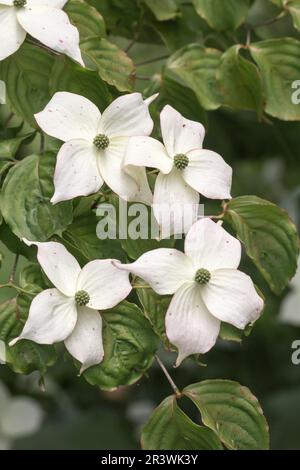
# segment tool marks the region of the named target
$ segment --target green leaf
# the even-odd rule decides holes
[[[136,290],[139,300],[141,303],[143,308],[144,314],[149,321],[154,331],[162,340],[169,349],[170,345],[165,331],[165,315],[171,300],[171,296],[163,296],[159,295],[149,287],[147,285],[145,288],[139,287],[147,284],[141,279],[138,278],[133,281],[135,285],[139,286]]]
[[[27,157],[18,163],[10,170],[5,179],[2,190],[0,201],[1,212],[5,220],[15,235],[22,239],[24,237],[30,240],[46,241],[53,235],[66,228],[72,221],[72,203],[68,201],[53,205],[50,200],[53,194],[53,176],[55,161],[54,155],[48,152],[40,156],[34,155]]]
[[[82,51],[87,60],[86,65],[92,69],[97,70],[102,80],[115,87],[120,91],[132,91],[133,89],[135,78],[135,68],[133,63],[126,53],[115,45],[102,38],[96,37],[92,37],[84,40],[81,44]]]
[[[224,99],[224,104],[234,109],[243,109],[256,111],[259,116],[262,114],[264,105],[262,82],[260,74],[255,64],[244,58],[240,53],[241,49],[241,45],[234,45],[223,54],[220,67],[217,73],[218,84]]]
[[[228,324],[229,323],[222,322],[221,325],[219,336],[220,339],[227,341],[231,341],[241,343],[243,335],[243,331],[238,329],[232,325]]]
[[[149,322],[143,315],[140,309],[134,304],[125,301],[112,309],[102,312],[103,326],[104,360],[100,365],[89,368],[83,375],[90,384],[99,386],[102,390],[113,390],[120,386],[133,384],[141,377],[152,364],[155,352],[158,346],[157,338],[151,329]]]
[[[121,240],[116,242],[120,244],[129,257],[135,260],[147,251],[163,247],[174,247],[175,239],[157,241],[153,238],[159,233],[159,228],[153,216],[149,207],[143,205],[143,211],[141,211],[139,204],[121,202],[115,195],[110,195],[107,200],[110,205],[114,208],[115,212],[109,216],[113,219],[116,226],[116,235]],[[107,203],[97,205],[98,209],[103,208],[103,213],[104,215],[99,218],[99,223],[105,222],[106,224],[107,218],[106,213]],[[144,224],[144,216],[148,216],[148,224]],[[131,236],[132,232],[140,238],[133,239]],[[123,227],[119,222],[120,220],[125,222]],[[114,239],[110,241],[114,244]],[[153,226],[153,235],[151,232]],[[122,216],[126,213],[125,217]]]
[[[89,261],[97,259],[101,259],[110,258],[125,261],[125,254],[123,251],[119,240],[109,240],[111,239],[102,240],[98,238],[96,233],[98,220],[95,214],[90,209],[89,213],[85,213],[75,218],[73,222],[62,234],[62,240],[70,244],[68,248],[73,247],[75,257],[77,250],[83,259],[84,264]]]
[[[299,0],[295,0],[293,1],[289,1],[286,6],[286,8],[292,16],[294,28],[300,31],[300,2]]]
[[[79,31],[80,35],[80,40],[92,36],[98,36],[103,37],[106,35],[104,19],[97,9],[87,3],[83,0],[69,0],[66,5],[64,9],[68,15],[72,23],[76,26]]]
[[[163,2],[160,0],[144,0],[144,2],[152,12],[155,16],[157,20],[162,21],[169,20],[175,18],[178,14],[178,5],[176,0],[164,0]]]
[[[132,216],[128,215],[128,235],[126,239],[121,239],[121,243],[122,247],[130,258],[135,260],[141,256],[145,252],[160,248],[169,248],[174,247],[175,241],[173,238],[169,239],[165,239],[158,241],[150,236],[155,236],[155,234],[151,234],[151,228],[152,226],[157,228],[157,233],[159,232],[159,228],[154,219],[149,207],[144,206],[144,208],[148,213],[148,224],[145,228],[144,218],[140,224],[140,215],[144,216],[144,212],[141,213],[138,206],[136,215]],[[131,238],[130,233],[131,224],[134,224],[134,228],[133,233],[140,232],[141,237],[136,239]],[[135,206],[131,204],[128,204],[128,214],[131,208]],[[143,233],[143,229],[146,229],[145,233]],[[143,235],[146,238],[142,238]]]
[[[207,21],[211,28],[219,31],[230,30],[234,30],[240,26],[244,21],[247,15],[250,4],[250,0],[193,0],[193,3],[198,14]]]
[[[39,345],[27,340],[22,340],[12,347],[7,346],[9,342],[20,334],[27,318],[30,304],[32,297],[23,295],[17,300],[11,300],[0,305],[0,339],[6,343],[6,361],[9,367],[16,373],[27,374],[37,370],[43,375],[46,373],[47,369],[55,363],[57,358],[56,352],[53,346]]]
[[[13,111],[20,116],[33,127],[38,127],[34,117],[34,114],[42,110],[51,98],[48,85],[49,78],[53,64],[54,56],[47,51],[39,47],[24,43],[18,51],[0,63],[0,78],[6,83],[7,96]]]
[[[195,404],[200,412],[203,423],[215,432],[227,448],[234,450],[265,450],[269,448],[269,439],[268,426],[262,410],[256,397],[251,393],[249,389],[236,382],[225,380],[208,380],[188,386],[183,390],[183,394],[190,398]]]
[[[276,205],[270,202],[254,196],[242,196],[231,200],[225,207],[225,220],[232,225],[240,241],[244,244],[247,254],[255,264],[268,283],[270,287],[275,293],[280,294],[294,275],[297,268],[297,262],[299,250],[299,244],[297,230],[287,213]]]
[[[105,19],[108,31],[115,36],[124,36],[130,38],[132,38],[136,30],[137,25],[141,18],[141,12],[136,2],[132,0],[87,0],[89,4],[93,5],[102,15]]]
[[[19,148],[23,143],[27,143],[31,141],[35,134],[34,132],[27,132],[26,134],[14,138],[8,139],[0,140],[0,159],[8,159],[13,158],[19,149]]]
[[[143,429],[141,439],[142,448],[145,450],[222,450],[222,446],[220,441],[214,432],[206,428],[195,423],[178,407],[175,396],[170,396],[165,399],[154,411],[148,422]]]
[[[169,59],[166,64],[167,70],[172,78],[177,80],[179,83],[192,89],[196,95],[201,105],[204,109],[211,110],[215,109],[221,106],[222,102],[222,98],[218,90],[216,82],[216,74],[221,62],[221,52],[215,49],[205,48],[198,44],[191,44],[174,53]]]
[[[6,175],[8,171],[14,164],[14,162],[12,161],[2,160],[4,161],[0,161],[0,184],[2,184],[2,182]]]
[[[207,121],[207,116],[205,111],[200,104],[196,95],[191,89],[186,87],[174,80],[169,75],[167,70],[163,73],[160,93],[157,102],[159,102],[162,108],[166,103],[174,107],[185,117],[192,120],[199,121],[206,127]]]
[[[30,263],[25,266],[21,271],[19,275],[19,286],[26,290],[26,286],[31,285],[39,286],[42,289],[46,289],[53,286],[49,282],[42,270],[39,264],[34,263]]]
[[[6,221],[2,221],[0,228],[0,239],[9,250],[13,253],[21,255],[30,260],[36,259],[34,246],[29,247],[24,243],[13,233],[5,222]]]
[[[300,41],[292,38],[280,38],[267,40],[251,44],[250,51],[261,72],[266,98],[266,112],[272,116],[276,117],[283,120],[300,120],[300,107],[294,104],[292,100],[292,96],[294,91],[292,87],[293,82],[299,80],[300,72]]]
[[[112,100],[111,95],[105,82],[102,81],[97,72],[86,69],[75,63],[66,56],[61,55],[56,57],[51,73],[49,86],[51,95],[59,91],[66,91],[84,96],[98,106],[99,110],[104,110],[109,105]]]

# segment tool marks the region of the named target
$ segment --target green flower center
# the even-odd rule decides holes
[[[14,0],[13,3],[14,6],[18,8],[20,8],[26,6],[27,2],[27,0]]]
[[[195,276],[195,281],[198,283],[202,285],[206,284],[210,281],[211,277],[211,275],[209,271],[203,268],[199,269],[198,269]]]
[[[90,300],[90,296],[89,295],[86,291],[80,290],[81,291],[77,291],[75,295],[75,299],[76,303],[80,306],[84,306],[87,305]]]
[[[174,166],[179,170],[183,170],[188,166],[189,162],[189,158],[184,154],[177,154],[174,158]]]
[[[96,136],[93,142],[96,147],[100,150],[104,150],[108,147],[110,142],[108,137],[107,136],[103,134],[100,134]]]

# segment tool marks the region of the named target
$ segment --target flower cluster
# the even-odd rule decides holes
[[[161,229],[161,238],[182,232],[182,226],[186,232],[196,220],[200,193],[209,198],[216,199],[230,199],[232,170],[217,153],[202,148],[205,132],[202,124],[186,119],[169,105],[165,106],[160,115],[162,133],[164,144],[149,136],[154,126],[147,106],[156,98],[156,94],[144,101],[140,93],[134,93],[119,97],[101,114],[94,104],[82,96],[59,91],[52,99],[42,112],[38,113],[35,117],[39,125],[44,132],[65,142],[58,154],[54,180],[55,192],[52,201],[54,203],[97,192],[104,182],[117,194],[125,200],[153,204],[154,215]],[[145,167],[157,168],[159,173],[156,179],[153,198],[146,176]],[[185,221],[185,210],[191,209],[192,215],[186,225]],[[170,226],[170,214],[174,214]]]
[[[263,308],[263,301],[257,293],[250,277],[237,269],[241,258],[241,243],[225,231],[222,226],[209,219],[204,218],[195,223],[188,232],[185,241],[185,253],[172,249],[163,248],[150,251],[144,254],[136,261],[129,265],[119,265],[120,269],[128,271],[142,278],[160,295],[174,294],[166,315],[166,332],[169,339],[178,349],[177,366],[189,355],[199,353],[205,353],[213,347],[219,334],[221,321],[228,323],[240,329],[244,329],[248,323],[254,322],[259,316]]]
[[[54,287],[38,294],[33,300],[26,323],[19,337],[10,342],[11,346],[20,340],[31,340],[41,344],[51,344],[63,341],[70,354],[82,364],[81,372],[103,360],[102,313],[115,306],[127,297],[131,291],[130,274],[141,277],[160,295],[174,294],[166,315],[166,332],[169,339],[178,349],[177,365],[190,354],[207,352],[216,343],[222,321],[241,329],[258,318],[263,308],[263,302],[249,277],[238,270],[241,256],[241,243],[227,233],[221,225],[206,218],[196,221],[200,194],[207,198],[224,200],[230,198],[232,170],[219,154],[202,148],[205,132],[203,125],[186,118],[167,104],[160,113],[161,142],[151,137],[153,122],[148,108],[157,95],[144,100],[140,92],[119,96],[102,113],[88,98],[67,92],[58,92],[35,118],[42,131],[63,142],[57,156],[54,178],[55,191],[51,200],[53,204],[98,192],[104,183],[117,195],[127,201],[135,201],[152,205],[162,238],[174,234],[187,233],[184,253],[174,249],[160,249],[147,252],[132,264],[124,265],[118,260],[107,259],[95,260],[82,267],[62,244],[51,241],[45,242],[23,241],[37,246],[37,258],[42,268]],[[28,33],[43,44],[55,51],[66,54],[84,66],[79,46],[79,33],[62,10],[67,0],[0,0],[0,61],[18,50]],[[147,167],[158,170],[153,195],[147,179]],[[192,208],[192,217],[186,224],[184,219],[186,207]]]
[[[231,324],[240,329],[244,329],[247,324],[256,321],[263,308],[263,301],[258,294],[250,277],[237,269],[241,259],[241,245],[239,241],[226,232],[220,224],[205,218],[195,223],[188,232],[185,242],[185,253],[173,249],[161,248],[144,253],[138,260],[129,265],[123,264],[116,260],[98,260],[90,262],[82,270],[76,260],[61,244],[53,242],[34,243],[38,248],[38,260],[46,274],[56,288],[47,290],[37,295],[31,305],[28,319],[20,336],[10,343],[12,345],[22,339],[28,339],[43,344],[52,344],[63,340],[69,352],[82,363],[81,372],[91,366],[101,362],[104,354],[101,336],[102,330],[101,311],[115,306],[129,295],[132,287],[129,281],[129,272],[142,278],[160,295],[174,294],[166,315],[166,332],[169,339],[178,349],[177,366],[188,356],[197,353],[205,353],[213,347],[219,334],[221,321]]]
[[[28,245],[35,244],[38,249],[37,258],[45,273],[56,288],[45,290],[36,296],[31,305],[27,321],[19,337],[10,342],[10,346],[22,339],[32,340],[40,344],[51,344],[64,341],[66,347],[72,356],[82,363],[81,372],[93,365],[100,363],[103,358],[102,329],[102,320],[98,310],[104,310],[115,306],[128,296],[132,288],[129,279],[129,274],[116,268],[113,264],[113,260],[96,260],[85,265],[82,270],[77,261],[66,249],[62,244],[54,242],[46,242],[42,243],[25,241]]]

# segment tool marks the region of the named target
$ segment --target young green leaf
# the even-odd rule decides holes
[[[49,84],[51,96],[60,91],[74,93],[83,96],[93,102],[100,110],[104,110],[111,102],[112,98],[107,85],[100,77],[98,73],[81,67],[65,56],[57,56],[54,62],[49,80]]]
[[[145,316],[147,317],[154,331],[158,335],[168,348],[170,347],[169,342],[166,335],[165,328],[165,317],[171,298],[170,296],[163,296],[159,295],[153,291],[150,287],[145,285],[145,281],[141,279],[137,278],[134,282],[135,285],[138,286],[137,290],[137,294],[143,308]]]
[[[101,240],[96,234],[98,220],[95,214],[89,208],[89,212],[76,217],[71,225],[69,225],[62,235],[62,241],[71,252],[73,252],[76,257],[82,258],[83,264],[96,259],[112,258],[124,261],[126,256],[122,248],[119,240],[109,240],[111,239]]]
[[[299,244],[297,230],[287,213],[276,205],[270,202],[254,196],[242,196],[231,200],[226,206],[225,211],[225,220],[230,223],[236,232],[238,237],[245,247],[247,255],[251,258],[266,280],[271,288],[275,293],[280,294],[294,275],[297,268],[297,262],[299,250]]]
[[[183,394],[190,398],[195,404],[200,412],[203,423],[215,432],[228,449],[237,450],[265,450],[269,448],[269,440],[268,425],[256,397],[251,393],[249,389],[236,382],[225,380],[207,380],[188,386],[183,390]]]
[[[163,21],[172,19],[176,17],[178,13],[178,0],[164,0],[163,2],[160,0],[144,0],[144,2],[152,12],[155,16],[158,21]]]
[[[50,203],[50,199],[53,194],[53,176],[55,161],[55,155],[48,152],[40,156],[34,155],[27,157],[18,163],[10,170],[5,179],[2,190],[0,202],[1,211],[5,220],[15,235],[20,238],[24,237],[30,240],[46,241],[53,235],[67,227],[72,221],[72,202],[68,201],[54,205]]]
[[[250,4],[250,0],[193,0],[193,3],[198,14],[207,21],[208,24],[214,29],[219,31],[230,30],[234,30],[240,26],[244,21],[247,15]]]
[[[26,43],[25,42],[17,52],[0,63],[0,78],[5,82],[7,94],[11,107],[15,113],[22,117],[32,127],[38,127],[33,114],[41,111],[51,98],[49,91],[49,79],[54,59],[54,55],[47,51],[37,46]]]
[[[18,297],[18,302],[14,299],[0,305],[0,339],[6,343],[6,361],[9,367],[16,373],[27,374],[37,370],[44,375],[48,368],[52,366],[56,361],[57,357],[54,346],[41,345],[25,340],[19,342],[15,345],[11,347],[8,346],[9,341],[18,336],[22,329],[28,314],[30,303],[33,297],[21,294],[23,295]]]
[[[193,422],[178,406],[175,396],[170,396],[165,399],[154,411],[148,422],[142,431],[141,442],[143,450],[222,450],[222,445],[216,434],[208,428],[199,425]]]
[[[287,3],[286,8],[288,10],[292,17],[294,26],[299,32],[300,30],[300,1],[298,0],[292,0]]]
[[[299,79],[300,73],[300,41],[293,38],[282,38],[278,39],[271,39],[251,44],[250,51],[261,72],[266,98],[266,112],[272,116],[276,117],[283,120],[300,120],[300,107],[293,102],[293,83]]]
[[[170,73],[168,73],[168,69],[166,69],[161,78],[161,85],[159,97],[156,102],[162,107],[167,104],[172,106],[184,116],[189,119],[200,122],[206,127],[207,123],[207,115],[200,103],[194,91],[173,79]]]
[[[232,325],[229,324],[222,321],[220,329],[219,338],[226,341],[231,341],[241,343],[243,335],[243,331],[238,329]]]
[[[241,54],[241,45],[235,45],[230,48],[223,54],[220,67],[217,73],[217,80],[224,99],[224,104],[234,109],[255,110],[260,117],[263,111],[264,101],[261,76],[255,64],[244,58]]]
[[[81,42],[81,50],[86,59],[86,65],[92,69],[97,70],[102,80],[115,87],[120,91],[132,91],[135,79],[135,68],[132,61],[123,50],[120,49],[115,45],[102,38],[96,37],[90,37]]]
[[[104,20],[101,14],[92,6],[83,0],[69,0],[66,5],[64,9],[68,15],[72,23],[76,26],[79,31],[80,35],[80,40],[83,40],[85,38],[93,36],[105,37],[106,33]]]
[[[27,142],[27,143],[31,141],[35,134],[34,132],[27,132],[23,135],[8,139],[0,140],[0,159],[9,159],[13,158],[19,149],[19,148],[22,144]]]
[[[151,365],[153,361],[155,352],[158,346],[157,337],[153,332],[148,321],[143,315],[140,309],[134,304],[125,301],[117,306],[109,310],[101,312],[103,324],[104,361],[98,366],[94,366],[88,369],[84,372],[84,376],[88,382],[99,387],[104,390],[113,390],[120,386],[133,384],[142,376]]]
[[[222,98],[218,90],[216,82],[216,74],[221,62],[221,52],[215,49],[205,48],[198,44],[191,44],[175,52],[166,63],[167,71],[171,73],[171,77],[180,83],[194,91],[201,105],[204,109],[211,110],[216,109],[222,105]]]

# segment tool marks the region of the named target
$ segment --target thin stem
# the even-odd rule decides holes
[[[129,52],[131,48],[135,45],[136,41],[138,40],[142,30],[143,26],[144,14],[142,13],[139,19],[139,21],[133,38],[129,43],[125,49],[124,51],[127,53]]]
[[[149,64],[163,60],[169,58],[169,55],[162,55],[164,56],[155,57],[157,58],[150,59],[140,62],[135,65],[138,66],[136,67],[145,65]]]
[[[160,359],[156,354],[155,357],[158,363],[167,379],[173,390],[177,398],[179,398],[181,397],[181,393],[180,391],[174,382],[166,368]]]
[[[28,295],[34,296],[37,295],[33,293],[25,290],[25,289],[20,288],[20,287],[15,285],[12,283],[7,283],[5,284],[0,284],[0,289],[3,288],[12,288],[20,292],[24,293]]]
[[[17,266],[19,258],[19,256],[20,255],[16,254],[12,268],[9,278],[9,284],[12,284],[14,282]]]
[[[132,47],[133,47],[136,42],[136,39],[135,38],[131,40],[128,45],[125,49],[124,52],[128,53]]]

